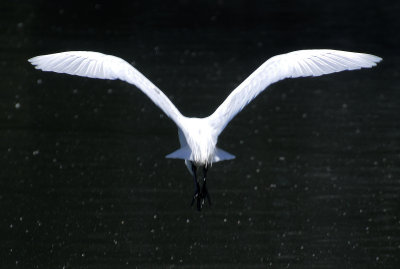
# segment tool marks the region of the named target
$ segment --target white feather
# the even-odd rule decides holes
[[[147,78],[125,61],[117,57],[95,52],[83,51],[71,51],[34,57],[28,60],[38,69],[87,77],[105,79],[119,79],[135,85],[142,91],[178,125],[181,148],[166,157],[185,159],[190,173],[191,171],[187,161],[191,161],[197,165],[206,165],[210,163],[235,158],[231,154],[216,147],[218,136],[233,117],[239,112],[252,100],[272,83],[288,78],[311,76],[318,76],[335,72],[373,67],[382,59],[368,54],[331,50],[302,50],[272,57],[256,70],[234,90],[211,116],[204,118],[188,118],[182,115],[167,97]]]
[[[382,58],[373,55],[360,53],[323,49],[325,50],[302,50],[276,56],[269,59],[256,70],[234,90],[209,118],[211,124],[219,135],[232,118],[260,93],[273,83],[286,78],[291,78],[311,76],[317,76],[347,70],[374,67]]]
[[[136,86],[141,90],[179,126],[181,121],[182,115],[164,93],[160,90],[148,79],[132,66],[122,59],[117,57],[96,52],[84,51],[71,51],[34,57],[28,60],[37,68],[41,70],[93,78],[106,79],[114,80],[119,79],[127,82]]]

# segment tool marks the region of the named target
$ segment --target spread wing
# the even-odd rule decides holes
[[[183,116],[165,94],[149,80],[131,65],[122,59],[117,57],[96,52],[84,51],[70,51],[34,57],[29,60],[36,68],[41,70],[93,78],[108,79],[112,80],[119,79],[134,85],[142,91],[160,108],[164,111],[166,115],[170,118],[179,126]]]
[[[311,76],[318,76],[346,70],[374,67],[382,58],[373,55],[367,54],[325,49],[319,49],[317,50],[304,50],[296,51],[272,57],[263,64],[236,88],[209,118],[210,123],[219,135],[232,118],[243,109],[246,105],[271,84],[286,78],[291,78]]]

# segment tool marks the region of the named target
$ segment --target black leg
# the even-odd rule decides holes
[[[205,197],[206,199],[207,197],[207,200],[209,204],[210,205],[211,205],[211,201],[208,191],[206,183],[206,180],[208,168],[205,165],[203,168],[203,182],[202,189],[201,194],[202,192],[203,202]]]
[[[191,206],[193,206],[195,200],[197,200],[197,208],[200,212],[201,208],[199,202],[200,190],[200,186],[197,180],[197,167],[192,163],[191,163],[193,175],[194,182],[194,186],[195,190],[194,195],[192,199]]]
[[[197,180],[197,167],[192,163],[191,162],[192,168],[193,177],[194,181],[195,193],[198,193],[199,191],[199,184]]]
[[[210,205],[211,205],[211,201],[207,188],[206,180],[207,172],[208,170],[206,166],[203,167],[203,180],[201,188],[200,189],[200,184],[197,179],[197,167],[192,163],[191,162],[192,168],[193,176],[195,188],[195,192],[193,197],[192,200],[191,205],[192,207],[195,201],[196,201],[197,210],[200,211],[205,202],[206,198],[209,204]]]

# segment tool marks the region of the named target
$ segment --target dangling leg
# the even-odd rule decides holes
[[[192,199],[191,206],[193,206],[195,200],[197,200],[197,208],[200,212],[201,208],[201,207],[199,203],[200,199],[199,200],[200,194],[200,186],[197,180],[197,168],[191,161],[191,167],[193,175],[194,183],[195,190],[194,195]]]
[[[197,210],[201,212],[202,206],[204,205],[204,201],[206,198],[210,206],[211,204],[211,200],[208,191],[206,181],[207,173],[208,169],[207,166],[203,166],[203,180],[201,188],[199,183],[197,179],[197,167],[191,162],[190,161],[194,182],[195,187],[195,191],[194,195],[192,199],[191,205],[192,207],[196,199]]]
[[[207,198],[209,205],[211,205],[211,201],[206,184],[206,180],[207,174],[208,169],[207,166],[204,166],[203,169],[203,183],[201,193],[202,197],[202,201],[204,205],[204,198]]]

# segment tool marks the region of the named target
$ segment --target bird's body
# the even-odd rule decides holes
[[[194,176],[195,188],[195,194],[192,201],[197,200],[197,207],[199,211],[206,198],[210,202],[206,184],[206,177],[207,169],[212,163],[235,158],[233,155],[216,147],[219,135],[233,117],[243,109],[247,104],[272,83],[288,78],[311,76],[317,76],[347,70],[351,70],[375,66],[382,59],[374,55],[325,49],[323,50],[303,50],[275,56],[265,62],[234,90],[212,115],[204,118],[191,118],[183,116],[163,92],[137,70],[125,61],[117,57],[96,52],[82,51],[71,51],[34,57],[28,60],[38,69],[93,78],[110,79],[119,79],[135,85],[141,90],[176,123],[181,147],[165,157],[169,158],[184,159],[189,171]],[[199,167],[203,168],[203,182],[201,190],[197,178],[196,172]]]
[[[200,166],[211,164],[214,160],[215,155],[216,151],[217,137],[215,131],[209,123],[207,118],[185,118],[186,123],[184,129],[182,129],[183,134],[189,149],[191,153],[187,159],[193,161],[195,165]]]
[[[183,117],[182,119],[183,127],[179,128],[178,133],[181,148],[165,157],[170,158],[182,159],[190,161],[197,166],[207,166],[215,162],[234,158],[234,156],[216,147],[218,136],[217,130],[212,125],[209,117],[201,118],[193,118]]]

